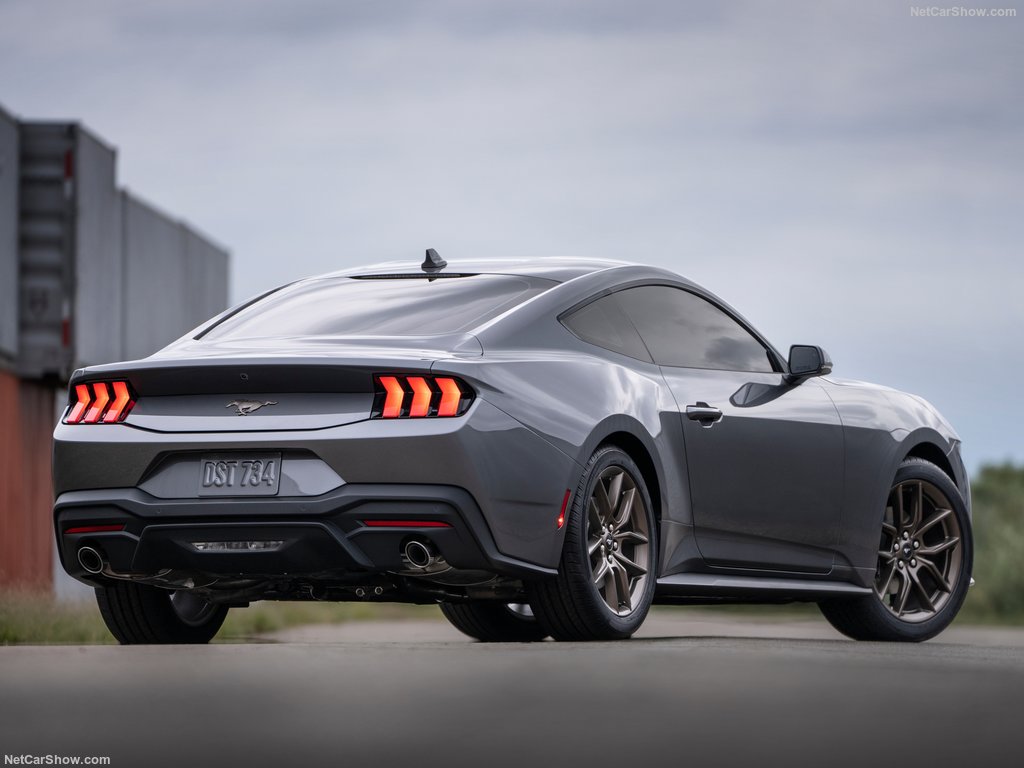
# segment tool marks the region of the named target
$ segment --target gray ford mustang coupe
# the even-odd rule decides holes
[[[555,259],[468,262],[450,266],[430,249],[424,262],[349,270],[290,283],[222,314],[148,359],[78,370],[71,379],[69,404],[54,434],[55,528],[63,567],[94,588],[106,626],[121,643],[207,643],[219,629],[228,609],[259,600],[389,601],[436,604],[457,629],[482,641],[626,639],[638,629],[652,604],[815,601],[835,628],[856,639],[922,641],[942,631],[958,613],[972,577],[970,490],[954,428],[923,399],[886,388],[831,377],[832,361],[818,346],[793,346],[786,359],[733,309],[700,286],[662,269],[608,261]]]

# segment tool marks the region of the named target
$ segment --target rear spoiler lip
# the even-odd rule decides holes
[[[225,354],[187,355],[183,349],[172,355],[163,353],[146,359],[96,366],[77,370],[71,377],[70,387],[83,382],[117,379],[127,380],[139,397],[196,394],[294,392],[364,393],[373,391],[373,373],[429,373],[434,363],[455,358],[477,358],[483,353],[479,342],[467,333],[460,343],[461,351],[410,347],[387,348],[378,346],[344,344],[335,346],[331,355],[326,347],[317,354],[290,353],[284,349],[275,351]]]

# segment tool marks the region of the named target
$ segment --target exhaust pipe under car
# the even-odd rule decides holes
[[[105,560],[98,550],[89,546],[83,546],[78,551],[77,557],[79,563],[85,571],[91,574],[99,574],[105,569]]]
[[[403,553],[406,560],[409,564],[418,569],[424,570],[429,568],[437,563],[439,558],[435,550],[429,543],[416,539],[411,539],[404,546]]]

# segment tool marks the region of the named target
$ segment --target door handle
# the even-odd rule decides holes
[[[700,422],[702,426],[709,427],[721,419],[723,415],[720,409],[710,406],[705,402],[699,401],[694,405],[688,405],[686,408],[686,414],[689,419]]]

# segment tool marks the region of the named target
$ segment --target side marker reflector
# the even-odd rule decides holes
[[[571,496],[571,490],[567,489],[564,495],[557,521],[557,528],[560,529],[565,525],[565,517],[568,503]]]

